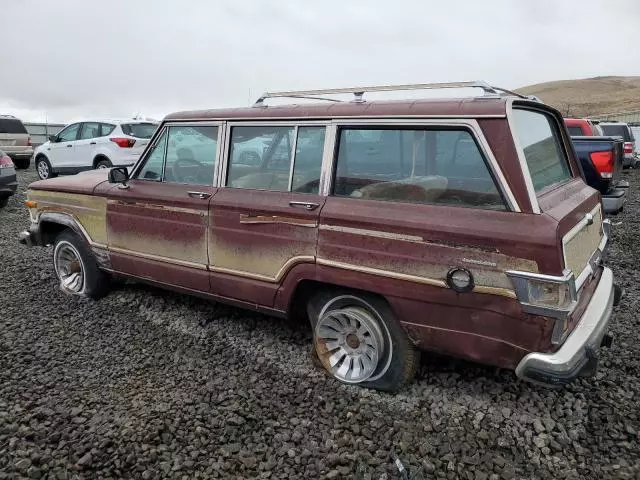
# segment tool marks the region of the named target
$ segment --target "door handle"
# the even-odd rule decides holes
[[[90,142],[90,145],[96,145],[96,142]]]
[[[289,204],[291,207],[298,208],[303,208],[309,211],[315,210],[315,209],[319,207],[319,204],[310,202],[294,201],[290,201]]]
[[[189,197],[203,199],[207,199],[211,197],[211,194],[206,192],[192,191],[188,191],[190,192],[187,192]]]
[[[65,146],[69,148],[72,147],[74,146],[71,144],[68,144]]]

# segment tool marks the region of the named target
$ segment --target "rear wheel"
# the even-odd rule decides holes
[[[342,291],[321,294],[310,300],[308,311],[313,329],[315,351],[323,367],[335,378],[344,383],[354,384],[385,391],[395,391],[401,388],[412,379],[419,363],[419,352],[410,342],[404,330],[395,319],[387,303],[378,297],[364,294]]]
[[[25,158],[27,159],[14,159],[13,162],[15,166],[16,169],[26,169],[29,167],[30,163],[30,158]]]
[[[67,294],[85,296],[92,298],[101,298],[109,291],[109,274],[100,270],[86,242],[70,230],[65,230],[56,237],[54,249],[54,268],[60,283],[61,290]]]
[[[54,173],[50,163],[48,159],[44,156],[39,156],[36,160],[36,168],[39,178],[43,180],[46,179],[56,177],[58,173]]]
[[[103,158],[102,158],[96,162],[96,164],[95,168],[98,169],[105,169],[110,168],[113,166],[109,159]]]

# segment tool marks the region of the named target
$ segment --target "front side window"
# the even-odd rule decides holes
[[[76,141],[78,132],[80,124],[73,124],[64,129],[58,136],[59,141],[61,142]]]
[[[346,197],[399,202],[437,204],[498,210],[505,210],[505,204],[476,142],[470,132],[464,129],[409,127],[397,128],[361,128],[349,127],[340,129],[338,153],[333,195]]]
[[[227,187],[287,192],[318,194],[320,176],[324,147],[325,127],[251,126],[238,126],[232,128],[227,179]]]
[[[100,124],[93,122],[87,122],[83,124],[79,139],[79,140],[96,138],[100,136]]]
[[[218,134],[218,126],[173,126],[169,128],[164,175],[163,182],[200,185],[213,185],[213,180],[217,148]]]
[[[145,180],[161,181],[162,177],[164,162],[167,139],[167,131],[165,130],[152,147],[149,152],[145,160],[145,162],[142,168],[138,173],[137,178]]]
[[[571,178],[571,174],[566,156],[564,154],[553,118],[546,114],[531,110],[519,109],[514,109],[514,133],[522,148],[529,170],[535,191],[538,192],[549,186],[566,181]]]

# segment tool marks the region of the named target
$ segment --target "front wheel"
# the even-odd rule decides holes
[[[395,319],[387,303],[378,297],[365,294],[345,292],[332,292],[318,295],[309,302],[308,311],[313,329],[315,351],[323,367],[335,378],[344,383],[353,384],[384,391],[396,391],[412,380],[419,363],[419,352],[411,343],[404,330]]]
[[[42,180],[55,177],[58,175],[54,173],[50,163],[46,157],[42,156],[36,159],[36,168],[39,178]]]
[[[65,230],[56,237],[54,249],[54,268],[60,283],[61,290],[67,294],[84,296],[95,299],[103,297],[109,291],[109,275],[105,272],[100,270],[86,242],[70,230]]]

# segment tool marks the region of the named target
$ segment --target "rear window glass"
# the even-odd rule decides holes
[[[584,134],[580,126],[569,126],[568,129],[570,136],[574,137],[577,136],[583,136]]]
[[[152,137],[158,125],[153,123],[132,123],[130,124],[122,124],[121,127],[124,134],[138,138],[148,139]]]
[[[20,120],[16,119],[12,119],[0,118],[0,134],[28,134],[26,129]]]
[[[563,152],[554,123],[553,119],[545,114],[531,110],[514,109],[515,133],[522,149],[528,166],[535,191],[538,192],[548,186],[568,180],[571,176],[567,160]]]
[[[618,125],[606,124],[599,124],[606,136],[619,136],[623,138],[625,142],[629,142],[634,141],[631,131],[628,126],[623,124]]]

